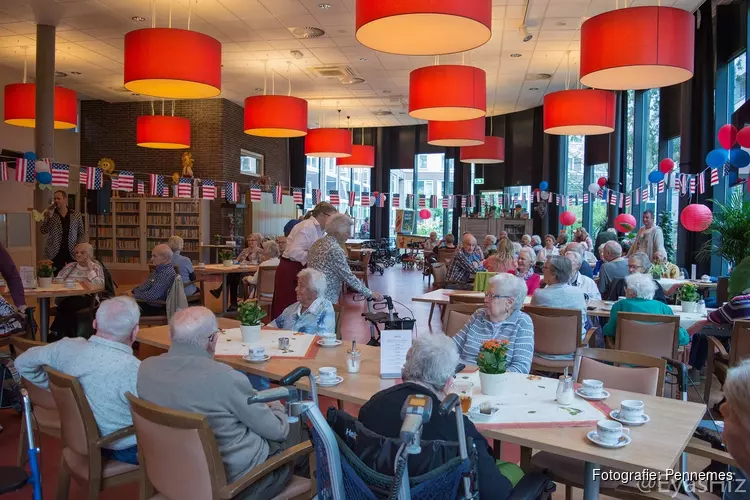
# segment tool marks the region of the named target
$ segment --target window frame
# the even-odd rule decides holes
[[[240,153],[240,174],[255,177],[263,177],[265,174],[265,158],[263,154],[257,153],[250,151],[241,148]],[[254,158],[258,163],[260,172],[254,172],[243,171],[243,158]]]

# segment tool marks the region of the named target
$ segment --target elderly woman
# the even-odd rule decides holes
[[[297,274],[298,283],[296,289],[297,302],[285,308],[281,315],[272,321],[268,326],[313,335],[330,335],[335,332],[335,314],[331,302],[325,298],[325,294],[327,285],[325,276],[320,271],[308,268],[301,271]]]
[[[743,471],[750,471],[750,360],[745,359],[737,366],[729,370],[722,390],[726,399],[719,410],[724,418],[723,439],[729,452]],[[745,482],[745,491],[747,491],[747,482]]]
[[[535,273],[533,266],[536,257],[532,248],[528,247],[523,247],[519,253],[517,261],[517,268],[514,274],[525,281],[527,288],[527,295],[532,295],[541,284],[541,276]]]
[[[658,250],[654,254],[654,265],[658,270],[662,278],[676,279],[679,278],[680,272],[678,266],[670,262],[667,257],[666,251],[663,248]]]
[[[543,247],[542,246],[542,241],[540,236],[538,235],[532,235],[531,240],[531,246],[536,255]]]
[[[402,373],[403,383],[383,390],[375,394],[359,411],[359,420],[367,429],[383,436],[397,438],[402,424],[400,411],[407,398],[413,395],[423,395],[432,399],[433,408],[437,408],[445,397],[459,360],[459,356],[451,339],[441,335],[427,335],[418,337],[413,343],[407,354]],[[487,442],[468,418],[463,416],[465,435],[472,438],[476,446],[478,455],[478,489],[481,498],[505,500],[511,494],[513,486],[510,476],[519,476],[518,467],[511,464],[502,464],[498,467]],[[431,419],[422,428],[422,439],[429,440],[458,441],[454,414],[442,415],[433,410]]]
[[[464,362],[476,365],[480,346],[487,340],[508,340],[507,363],[507,372],[529,373],[534,349],[533,325],[529,316],[521,311],[527,292],[527,288],[523,280],[507,273],[502,273],[490,278],[489,287],[485,294],[484,307],[477,310],[466,324],[453,338],[458,349],[460,358]]]
[[[542,262],[546,261],[549,256],[559,255],[559,250],[556,246],[556,240],[554,236],[549,234],[544,237],[545,246],[537,253],[537,260]]]
[[[279,251],[279,255],[283,254],[286,248],[287,241],[287,237],[282,235],[283,236],[279,236],[276,238],[276,242],[278,246]]]
[[[543,265],[543,280],[547,287],[537,289],[532,297],[531,305],[550,307],[556,308],[577,309],[581,310],[582,316],[581,332],[582,336],[586,333],[584,328],[587,318],[586,310],[587,306],[584,294],[580,288],[574,287],[569,284],[573,272],[571,261],[560,255],[549,257]]]
[[[191,260],[187,257],[181,254],[184,247],[184,240],[180,236],[174,235],[169,238],[167,244],[173,252],[172,260],[172,264],[177,266],[180,277],[183,283],[195,281],[196,277],[194,269]],[[193,284],[184,286],[186,296],[194,295],[199,289]]]
[[[605,336],[613,340],[616,334],[617,316],[618,312],[627,312],[651,314],[674,315],[674,313],[670,307],[664,303],[653,299],[658,286],[648,274],[634,273],[625,278],[626,288],[626,298],[618,301],[612,306],[610,313],[610,319],[604,327],[603,332]],[[679,327],[679,345],[686,345],[689,341],[689,336],[685,328]]]
[[[501,238],[497,244],[497,251],[486,259],[484,260],[483,265],[486,270],[490,272],[514,272],[516,268],[516,262],[513,244],[508,238]]]
[[[241,264],[257,265],[261,262],[263,249],[262,247],[263,235],[257,232],[251,234],[246,241],[246,246],[239,255],[236,260]],[[238,293],[238,286],[243,275],[239,273],[231,273],[227,275],[226,281],[230,298],[228,311],[233,311],[237,309]],[[223,289],[223,284],[211,291],[211,294],[218,299]]]
[[[531,236],[527,234],[523,234],[521,238],[520,243],[522,247],[530,247],[531,245]]]
[[[259,265],[259,268],[266,267],[271,267],[278,266],[280,262],[280,248],[276,241],[270,240],[263,242],[262,247],[263,251],[262,256],[262,261]],[[251,285],[257,285],[258,273],[255,274],[244,278],[245,282]]]
[[[590,300],[601,300],[601,295],[595,282],[590,278],[584,275],[580,271],[583,261],[581,255],[578,251],[570,250],[563,255],[571,262],[572,269],[572,273],[569,284],[582,290],[587,303]]]
[[[497,251],[497,238],[493,235],[489,234],[484,237],[483,243],[481,248],[483,253],[485,257],[488,257]]]
[[[353,222],[351,218],[345,214],[337,213],[330,217],[326,225],[326,235],[315,242],[309,249],[307,264],[308,268],[315,269],[323,273],[327,282],[325,298],[332,303],[338,302],[343,283],[345,283],[357,293],[361,293],[368,298],[382,299],[381,295],[370,291],[352,272],[347,262],[343,247],[349,235]]]

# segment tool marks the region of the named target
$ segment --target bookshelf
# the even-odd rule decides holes
[[[184,240],[184,248],[182,254],[187,256],[196,264],[200,258],[200,245],[209,243],[209,201],[202,200],[170,199],[156,198],[111,198],[111,214],[101,215],[90,215],[87,219],[89,225],[88,233],[99,259],[112,269],[147,270],[151,250],[158,244],[166,242],[171,235],[180,235]]]

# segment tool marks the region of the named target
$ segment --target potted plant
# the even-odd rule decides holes
[[[697,287],[692,284],[688,283],[681,286],[678,292],[678,297],[681,302],[683,312],[692,313],[696,311],[697,303],[700,299]]]
[[[51,286],[54,273],[54,269],[52,261],[48,260],[43,260],[38,262],[36,271],[37,273],[38,283],[40,287],[47,287]]]
[[[240,326],[243,342],[248,343],[258,342],[260,339],[261,319],[266,316],[266,312],[261,307],[256,300],[247,300],[238,304],[237,317],[241,324]]]
[[[215,234],[214,237],[216,246],[217,245],[221,245],[222,243],[223,238],[221,234]]]
[[[714,255],[725,259],[731,268],[736,266],[746,257],[750,256],[750,219],[750,201],[745,201],[742,192],[735,192],[725,205],[714,200],[707,200],[713,204],[713,219],[711,224],[703,233],[712,236],[701,248],[697,254],[698,261],[706,262]]]
[[[488,340],[483,343],[479,352],[477,362],[479,371],[481,390],[483,394],[493,396],[498,396],[502,395],[504,384],[507,378],[503,375],[506,373],[508,344],[508,340]]]
[[[225,267],[231,267],[233,264],[234,252],[227,249],[225,249],[218,252],[219,259]]]

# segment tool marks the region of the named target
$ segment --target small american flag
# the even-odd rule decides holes
[[[260,202],[262,199],[261,188],[259,183],[255,182],[250,185],[250,202]]]
[[[190,178],[186,178],[180,177],[178,182],[177,189],[177,196],[181,198],[188,198],[192,197],[192,183]]]
[[[615,206],[617,202],[617,194],[613,191],[610,192],[609,203],[610,205]]]
[[[87,167],[80,167],[79,170],[79,184],[87,185],[87,178],[88,177],[87,172]]]
[[[227,202],[233,203],[237,203],[239,196],[239,192],[238,183],[234,182],[226,182],[225,185],[225,195]],[[251,189],[251,201],[256,201],[252,199],[252,186]]]
[[[69,183],[69,176],[70,170],[69,165],[65,164],[57,163],[52,163],[50,169],[52,178],[51,185],[54,186],[68,187]]]
[[[584,204],[588,204],[589,202],[589,195],[588,193],[584,193],[583,196],[583,202]]]
[[[450,199],[448,195],[445,195],[442,200],[442,208],[446,209],[450,207],[449,206]]]
[[[618,204],[619,208],[623,208],[624,204],[624,195],[623,193],[619,193],[619,200]]]
[[[665,190],[665,184],[664,180],[658,182],[658,193],[663,193]]]
[[[712,168],[711,171],[710,185],[713,186],[718,184],[719,182],[719,178],[718,169],[716,168]]]
[[[87,167],[87,179],[86,188],[92,190],[101,189],[103,185],[103,173],[101,168],[95,167]]]
[[[141,195],[145,194],[145,190],[144,181],[137,181],[137,194],[141,194]]]
[[[460,196],[461,200],[461,208],[465,208],[466,206],[467,201],[467,197],[465,196]]]
[[[641,188],[636,188],[636,189],[634,192],[634,198],[635,204],[636,206],[640,205],[641,198],[640,189]]]
[[[134,173],[130,171],[120,171],[118,178],[118,183],[119,189],[124,191],[131,192],[133,191],[134,183]]]
[[[379,206],[379,203],[380,193],[376,191],[372,193],[373,201],[373,206]]]
[[[495,196],[493,193],[489,198],[489,202],[491,206],[495,206],[495,200],[496,202]]]
[[[360,205],[363,206],[369,206],[370,198],[370,196],[369,192],[361,192],[360,197]]]
[[[17,182],[21,182],[32,183],[35,181],[35,161],[21,158],[16,161],[16,175],[15,177]]]
[[[419,197],[418,204],[419,208],[425,208],[426,206],[426,202],[425,195],[419,195]]]
[[[626,195],[625,200],[625,205],[626,207],[630,207],[631,205],[631,195]]]
[[[293,198],[293,202],[296,204],[304,204],[304,194],[302,189],[300,188],[293,188],[292,191]]]
[[[203,199],[214,200],[216,197],[216,185],[215,181],[211,180],[204,180],[202,183],[202,195]]]
[[[386,206],[387,196],[385,193],[381,193],[380,196],[378,206],[382,208]]]
[[[705,177],[703,172],[702,172],[698,174],[698,189],[700,194],[706,193],[705,192]]]
[[[118,176],[116,175],[111,175],[110,180],[111,178],[111,191],[115,191],[119,190],[119,183]]]
[[[688,178],[687,174],[682,174],[681,177],[681,183],[680,181],[681,188],[681,192],[683,195],[687,194],[689,186]]]
[[[177,198],[178,196],[178,186],[177,184],[173,184],[172,187],[172,196],[173,198]]]
[[[541,190],[536,190],[535,193],[536,202],[539,203],[540,203],[541,199]]]
[[[407,194],[406,197],[406,207],[404,208],[411,209],[413,208],[413,194]]]
[[[642,188],[641,198],[644,203],[648,201],[649,199],[649,190],[646,186],[645,188]]]
[[[432,209],[438,208],[438,196],[436,195],[431,195],[430,198],[430,202],[429,204],[430,208],[434,208]]]
[[[272,200],[273,204],[282,204],[283,196],[283,190],[281,184],[276,184],[272,192]]]
[[[165,184],[162,187],[161,192],[161,196],[164,197],[168,197],[170,196],[169,191],[169,186]]]
[[[400,196],[398,193],[394,193],[392,196],[392,206],[396,208],[399,208],[400,206]]]
[[[690,194],[695,194],[696,190],[696,180],[694,176],[691,176],[689,186],[690,184]]]
[[[331,204],[335,205],[339,205],[340,203],[340,199],[338,190],[329,190],[328,195],[329,193],[329,199]]]
[[[313,189],[312,192],[312,201],[313,205],[316,205],[321,202],[322,196],[322,191],[319,189]]]
[[[561,200],[560,195],[555,195],[556,197],[556,205],[560,206],[561,204]]]
[[[0,181],[7,181],[8,179],[8,166],[7,162],[0,162]]]
[[[356,192],[353,190],[348,192],[348,197],[349,205],[350,207],[354,207],[356,202]]]
[[[149,174],[150,184],[150,196],[161,196],[163,191],[164,184],[164,180],[162,176],[157,174]]]

